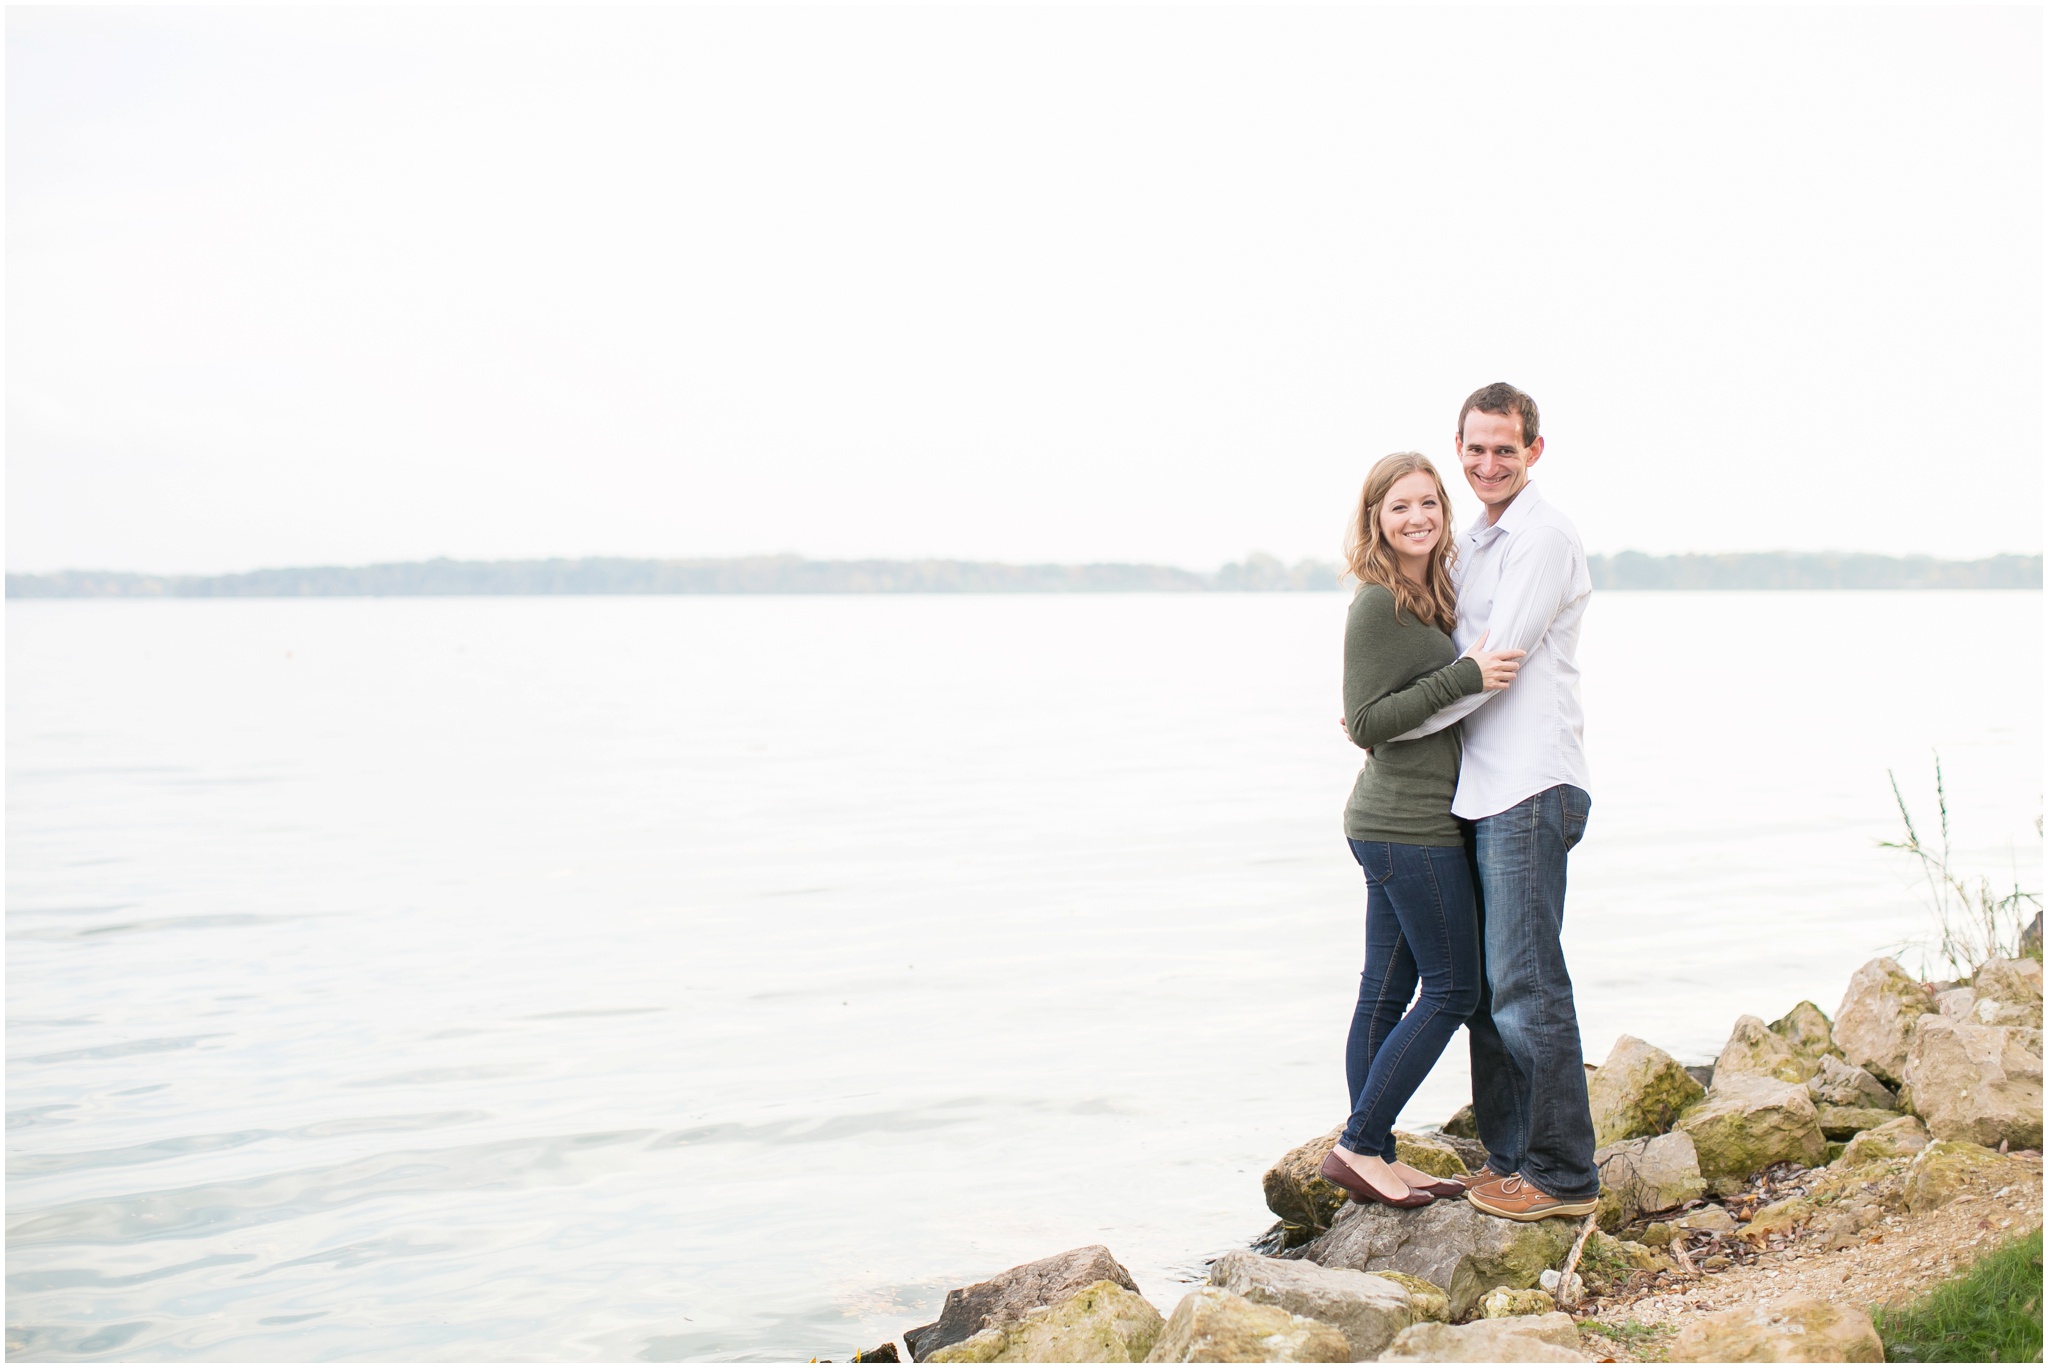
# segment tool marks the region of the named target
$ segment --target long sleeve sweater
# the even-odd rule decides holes
[[[1445,632],[1397,611],[1392,593],[1382,585],[1366,584],[1356,593],[1347,618],[1344,651],[1344,699],[1346,728],[1354,744],[1372,750],[1355,783],[1345,811],[1345,832],[1350,839],[1452,847],[1463,841],[1450,807],[1457,788],[1462,729],[1453,727],[1409,740],[1394,740],[1457,699],[1484,690],[1478,662],[1461,655]]]

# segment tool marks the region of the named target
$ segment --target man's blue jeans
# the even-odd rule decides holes
[[[1351,840],[1349,844],[1368,881],[1365,966],[1346,1051],[1347,1080],[1353,1112],[1339,1143],[1353,1153],[1396,1159],[1392,1125],[1481,997],[1481,969],[1475,902],[1468,859],[1460,848]],[[1422,990],[1410,1008],[1419,978]]]
[[[1482,998],[1468,1022],[1474,1111],[1491,1169],[1504,1175],[1518,1172],[1549,1196],[1574,1200],[1598,1195],[1600,1186],[1573,991],[1561,946],[1568,852],[1581,841],[1590,809],[1590,795],[1573,785],[1560,785],[1545,790],[1503,812],[1468,824],[1468,851],[1474,863],[1485,970]]]

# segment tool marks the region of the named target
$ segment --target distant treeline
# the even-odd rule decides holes
[[[1015,593],[1273,591],[1333,590],[1341,587],[1336,564],[1305,559],[1292,565],[1260,552],[1208,574],[1164,566],[1119,563],[1018,565],[956,560],[814,561],[791,555],[698,560],[598,558],[486,562],[439,560],[366,566],[280,569],[214,576],[164,576],[121,572],[61,571],[45,575],[7,574],[8,598],[440,596],[920,593]],[[2040,589],[2042,556],[2003,555],[1972,562],[1840,553],[1774,553],[1662,556],[1628,552],[1589,558],[1595,588],[1610,590]]]

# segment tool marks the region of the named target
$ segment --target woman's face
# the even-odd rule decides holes
[[[1389,547],[1403,560],[1426,564],[1441,538],[1445,515],[1436,480],[1427,472],[1418,470],[1403,476],[1393,484],[1380,508],[1379,519],[1381,533]]]

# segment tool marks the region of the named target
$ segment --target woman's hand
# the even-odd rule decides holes
[[[1514,680],[1525,652],[1521,650],[1489,651],[1484,649],[1489,633],[1483,633],[1464,654],[1480,665],[1485,692],[1496,692],[1506,689]]]

